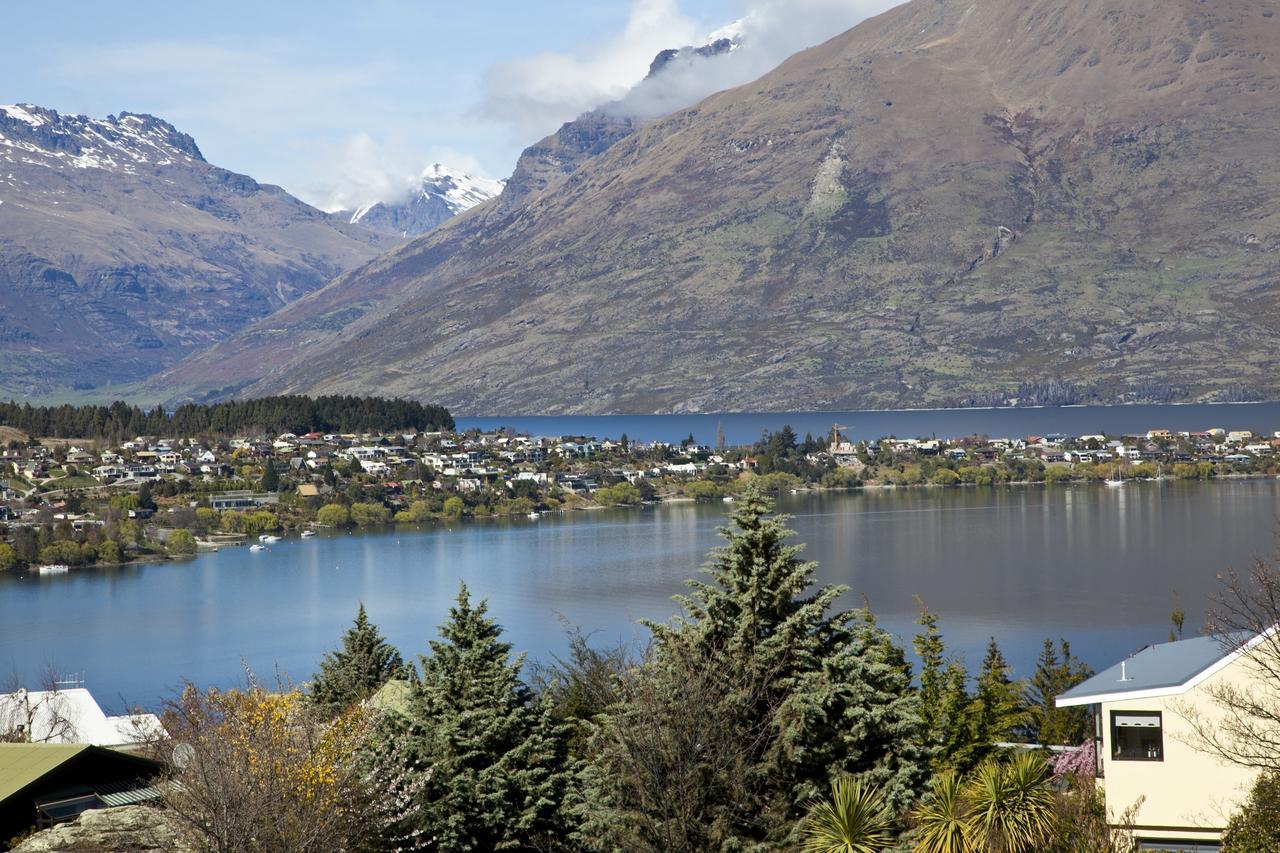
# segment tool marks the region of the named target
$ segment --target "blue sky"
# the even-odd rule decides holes
[[[823,38],[849,25],[850,9],[889,4],[884,0],[500,0],[464,3],[453,0],[367,0],[363,2],[228,0],[212,3],[70,1],[5,5],[5,49],[0,52],[0,103],[30,102],[62,111],[102,116],[124,110],[154,113],[193,135],[210,162],[280,185],[311,202],[332,207],[385,197],[430,162],[440,161],[500,178],[508,174],[520,149],[580,112],[622,94],[641,77],[658,48],[700,42],[710,32],[760,7],[808,6]],[[832,7],[839,8],[833,23],[824,20]]]

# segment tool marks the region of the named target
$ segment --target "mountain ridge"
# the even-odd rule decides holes
[[[1280,388],[1268,369],[1280,324],[1280,188],[1268,160],[1280,141],[1276,3],[1100,2],[913,0],[793,57],[760,79],[628,132],[529,193],[481,205],[432,234],[346,275],[168,375],[167,382],[196,395],[249,378],[235,393],[350,390],[373,382],[393,393],[434,396],[461,413],[667,411],[922,406],[1005,399],[1028,381],[1074,382],[1104,401],[1215,398],[1233,388],[1274,396]]]
[[[196,350],[204,348],[393,245],[382,235],[329,216],[277,188],[208,163],[192,137],[150,114],[123,112],[100,120],[26,104],[0,106],[0,395],[45,396],[63,389],[121,385],[138,380]]]

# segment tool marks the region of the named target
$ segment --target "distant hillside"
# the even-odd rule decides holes
[[[765,77],[638,128],[604,112],[532,147],[498,200],[480,205],[416,242],[363,266],[168,373],[164,383],[187,394],[358,391],[433,397],[461,413],[672,411],[916,406],[1003,400],[1048,388],[1098,401],[1280,397],[1280,169],[1280,2],[1182,0],[913,0],[791,59]]]
[[[280,189],[208,164],[192,138],[153,116],[125,113],[98,120],[27,105],[0,106],[0,396],[47,395],[63,387],[91,388],[134,381],[224,338],[370,258],[396,241],[312,208]]]

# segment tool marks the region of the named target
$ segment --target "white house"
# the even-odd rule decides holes
[[[1225,713],[1213,696],[1214,687],[1226,685],[1254,689],[1277,689],[1259,671],[1257,655],[1274,653],[1263,634],[1233,648],[1218,637],[1203,637],[1149,646],[1055,698],[1058,707],[1090,706],[1094,717],[1099,781],[1112,819],[1138,804],[1131,828],[1142,849],[1214,850],[1229,817],[1245,800],[1258,771],[1229,763],[1200,747],[1191,720],[1196,718],[1211,727]]]
[[[14,693],[0,695],[0,734],[38,743],[68,743],[110,747],[127,745],[163,730],[159,718],[149,713],[108,717],[86,688],[71,688],[66,690],[32,691],[20,690]]]

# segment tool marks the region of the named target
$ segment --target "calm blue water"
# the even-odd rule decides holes
[[[1058,432],[1069,435],[1137,433],[1156,428],[1197,431],[1217,427],[1228,429],[1250,429],[1267,435],[1280,428],[1280,402],[1239,404],[1144,405],[1079,407],[825,412],[696,414],[682,415],[543,416],[458,418],[459,427],[490,430],[508,426],[521,432],[545,436],[578,435],[618,438],[624,433],[633,440],[678,442],[692,434],[700,444],[714,445],[718,425],[731,445],[749,444],[759,439],[763,430],[775,431],[789,424],[802,438],[807,431],[817,437],[829,434],[834,422],[848,428],[842,431],[855,440],[879,438],[892,435],[900,437],[958,437],[982,433],[995,437],[1020,437]]]
[[[238,678],[242,659],[263,675],[278,668],[298,680],[311,675],[322,652],[334,646],[360,601],[406,657],[423,652],[463,580],[489,603],[516,648],[542,659],[565,649],[562,619],[594,632],[598,642],[643,640],[639,618],[665,619],[675,609],[670,599],[701,563],[729,506],[718,503],[579,513],[500,523],[484,523],[288,540],[261,554],[233,547],[186,562],[81,571],[53,577],[0,576],[0,674],[11,668],[33,680],[47,661],[64,673],[83,672],[88,685],[105,705],[153,704],[188,678],[202,684],[231,684]],[[1178,603],[1188,612],[1188,633],[1196,631],[1219,570],[1274,551],[1280,481],[1256,480],[1197,483],[1130,484],[1118,490],[1094,486],[892,490],[789,496],[781,501],[824,582],[845,583],[869,599],[883,626],[909,639],[918,595],[940,614],[947,640],[972,663],[978,663],[987,636],[996,636],[1017,669],[1027,673],[1045,636],[1066,636],[1079,654],[1100,668],[1146,644],[1167,639],[1169,611]]]

